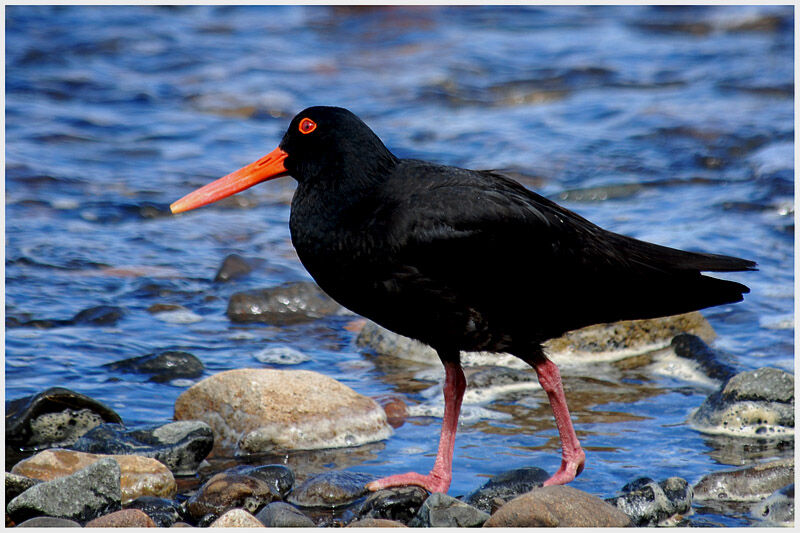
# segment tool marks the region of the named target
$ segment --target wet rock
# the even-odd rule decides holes
[[[443,493],[434,493],[429,496],[409,523],[409,527],[480,527],[490,518],[488,514]]]
[[[284,502],[276,501],[267,505],[259,511],[256,517],[265,527],[315,527],[315,523],[298,509]]]
[[[175,405],[175,420],[204,420],[213,428],[215,436],[215,446],[236,447],[243,452],[259,452],[272,450],[315,449],[354,446],[387,438],[392,431],[386,420],[386,414],[375,401],[359,394],[333,379],[315,372],[301,370],[235,369],[214,375],[194,385],[179,396]]]
[[[393,395],[383,395],[374,398],[381,406],[383,408],[390,426],[395,429],[402,426],[408,417],[408,410],[405,401],[399,396],[391,394]]]
[[[262,265],[264,260],[253,258],[245,258],[237,254],[229,254],[224,260],[216,274],[214,280],[216,282],[224,282],[243,277],[250,273],[254,267]]]
[[[101,306],[94,307],[81,311],[72,318],[72,323],[76,324],[80,324],[104,326],[114,325],[124,316],[124,312],[122,308],[114,306],[101,305]]]
[[[184,307],[181,306],[177,309],[153,313],[154,318],[164,322],[175,324],[190,324],[200,322],[203,320],[202,316]]]
[[[5,501],[7,506],[9,501],[34,485],[41,482],[39,480],[20,475],[5,472]]]
[[[104,365],[103,367],[117,371],[150,374],[150,381],[161,383],[168,382],[174,379],[183,378],[193,379],[202,376],[204,369],[203,363],[196,357],[188,352],[178,351],[166,351],[122,360]]]
[[[753,371],[743,372],[733,377],[717,392],[709,396],[689,418],[690,423],[698,430],[710,433],[718,433],[736,436],[763,437],[790,437],[794,435],[794,379],[792,375],[779,369],[769,368],[763,368]]]
[[[752,516],[774,524],[790,527],[794,525],[794,482],[776,491],[764,501],[755,505],[752,512]]]
[[[483,527],[628,527],[632,524],[626,514],[615,507],[592,495],[565,485],[536,488],[512,500],[504,505],[485,523]]]
[[[151,496],[142,496],[131,501],[125,505],[125,509],[137,509],[143,512],[153,520],[157,527],[170,527],[181,518],[180,511],[180,505],[173,500]]]
[[[20,452],[14,448],[29,451],[37,449],[73,444],[78,438],[91,429],[105,422],[122,423],[120,416],[107,406],[85,395],[60,387],[52,387],[38,394],[10,401],[6,405],[6,445],[7,455],[14,457]]]
[[[171,497],[175,495],[177,487],[174,477],[167,467],[155,459],[133,455],[102,455],[62,449],[49,449],[41,452],[15,465],[12,469],[12,473],[46,481],[53,480],[71,475],[79,470],[97,462],[108,459],[115,460],[121,470],[122,503],[125,503],[144,495]]]
[[[7,507],[8,513],[17,523],[35,516],[47,515],[53,517],[72,519],[83,522],[120,509],[121,503],[120,476],[120,465],[112,458],[104,458],[70,475],[35,485],[12,500]]]
[[[67,519],[45,516],[39,516],[24,521],[15,527],[53,528],[74,527],[83,527],[77,521]]]
[[[615,506],[626,514],[636,526],[672,525],[668,521],[675,522],[680,519],[680,515],[687,513],[691,509],[692,495],[692,488],[684,479],[677,477],[672,477],[658,483],[649,478],[640,478],[622,488],[622,496],[606,499],[605,501]]]
[[[726,381],[736,374],[736,370],[731,366],[722,361],[722,356],[710,347],[700,338],[695,335],[687,334],[681,334],[674,337],[670,345],[678,356],[697,362],[702,369],[705,375],[713,379],[721,381]]]
[[[213,446],[214,439],[211,427],[202,421],[181,421],[159,426],[151,426],[139,429],[128,429],[118,424],[103,424],[91,430],[81,437],[71,448],[75,450],[97,454],[116,455],[135,455],[154,458],[163,464],[175,474],[186,475],[195,473],[203,459],[208,455]]]
[[[285,498],[291,490],[295,482],[295,478],[291,469],[283,465],[276,464],[258,466],[248,465],[241,465],[230,470],[235,473],[247,475],[261,480],[270,485],[281,498]]]
[[[365,518],[350,523],[345,527],[352,528],[378,528],[401,527],[407,527],[406,525],[400,522],[392,520],[376,518]]]
[[[146,514],[142,511],[137,509],[123,509],[94,519],[86,523],[85,527],[102,527],[106,528],[117,527],[135,527],[139,528],[150,527],[157,527],[154,521]]]
[[[794,459],[785,459],[761,464],[752,467],[729,471],[716,472],[705,476],[693,487],[695,500],[744,501],[758,501],[768,497],[776,490],[786,486],[794,481]]]
[[[427,491],[421,487],[413,486],[407,486],[380,490],[370,494],[362,504],[357,514],[358,519],[384,519],[396,521],[406,524],[415,516],[428,497]]]
[[[227,472],[221,472],[212,477],[198,489],[196,493],[186,502],[186,510],[193,519],[202,523],[209,523],[211,517],[215,518],[221,516],[225,511],[235,508],[240,508],[252,513],[256,512],[262,506],[281,498],[265,481],[245,475]]]
[[[481,487],[464,498],[466,503],[490,514],[498,505],[507,502],[520,495],[542,486],[549,477],[548,473],[539,467],[525,467],[512,470],[496,475]]]
[[[292,492],[287,499],[289,503],[302,507],[322,507],[331,508],[340,507],[351,503],[368,492],[365,485],[376,478],[369,474],[344,471],[332,471],[322,473],[309,478]]]
[[[271,364],[291,365],[303,363],[311,360],[310,356],[300,351],[289,346],[269,346],[254,354],[255,359],[262,363]]]
[[[310,321],[339,312],[342,307],[329,297],[313,282],[292,282],[275,287],[259,290],[236,293],[231,296],[226,314],[233,322],[261,322],[278,325],[284,325]]]
[[[548,354],[556,363],[567,362],[573,363],[605,361],[613,361],[667,347],[676,335],[683,333],[691,333],[706,341],[712,340],[715,334],[710,325],[699,312],[645,320],[625,321],[590,326],[569,332],[561,337],[543,343]],[[394,333],[368,320],[359,333],[355,343],[378,353],[431,364],[439,364],[438,356],[432,348],[418,341]],[[500,355],[487,352],[461,352],[462,361],[467,365],[498,365],[524,369],[529,368],[527,364],[509,354]]]
[[[227,511],[210,525],[209,527],[231,528],[232,527],[245,528],[260,527],[264,527],[262,523],[254,516],[250,513],[242,509],[235,508]]]

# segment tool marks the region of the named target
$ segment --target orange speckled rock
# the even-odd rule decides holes
[[[12,469],[12,473],[46,481],[70,475],[87,466],[103,458],[109,457],[115,459],[120,464],[122,499],[123,504],[141,496],[149,495],[170,498],[176,494],[177,486],[174,477],[168,468],[155,459],[132,455],[105,455],[55,448],[40,452],[33,456],[17,463]]]
[[[145,513],[138,509],[123,509],[94,519],[86,523],[85,527],[156,527],[154,521]]]

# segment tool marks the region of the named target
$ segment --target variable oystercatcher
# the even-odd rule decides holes
[[[299,182],[291,204],[290,231],[299,258],[322,289],[347,308],[395,332],[425,342],[437,351],[446,371],[444,390],[445,409],[438,453],[430,474],[409,473],[382,478],[367,485],[371,490],[413,484],[433,492],[446,492],[450,484],[455,433],[466,383],[460,364],[460,351],[509,352],[533,366],[549,399],[562,443],[562,464],[545,485],[568,483],[582,471],[585,457],[572,426],[558,369],[544,354],[540,343],[574,329],[598,323],[672,315],[742,300],[749,289],[744,285],[701,275],[705,271],[720,272],[755,270],[755,262],[733,257],[676,250],[609,232],[496,172],[469,170],[394,156],[366,124],[345,108],[311,107],[295,116],[278,148],[259,160],[185,196],[170,207],[175,214],[219,200],[268,179],[290,174]]]

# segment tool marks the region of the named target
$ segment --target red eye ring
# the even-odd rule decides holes
[[[308,134],[312,132],[316,129],[317,125],[314,121],[308,118],[303,118],[300,122],[298,126],[300,133],[304,134]]]

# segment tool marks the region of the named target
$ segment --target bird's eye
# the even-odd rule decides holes
[[[300,122],[298,127],[299,131],[303,134],[308,134],[312,132],[316,129],[317,125],[314,121],[308,118],[303,118]]]

